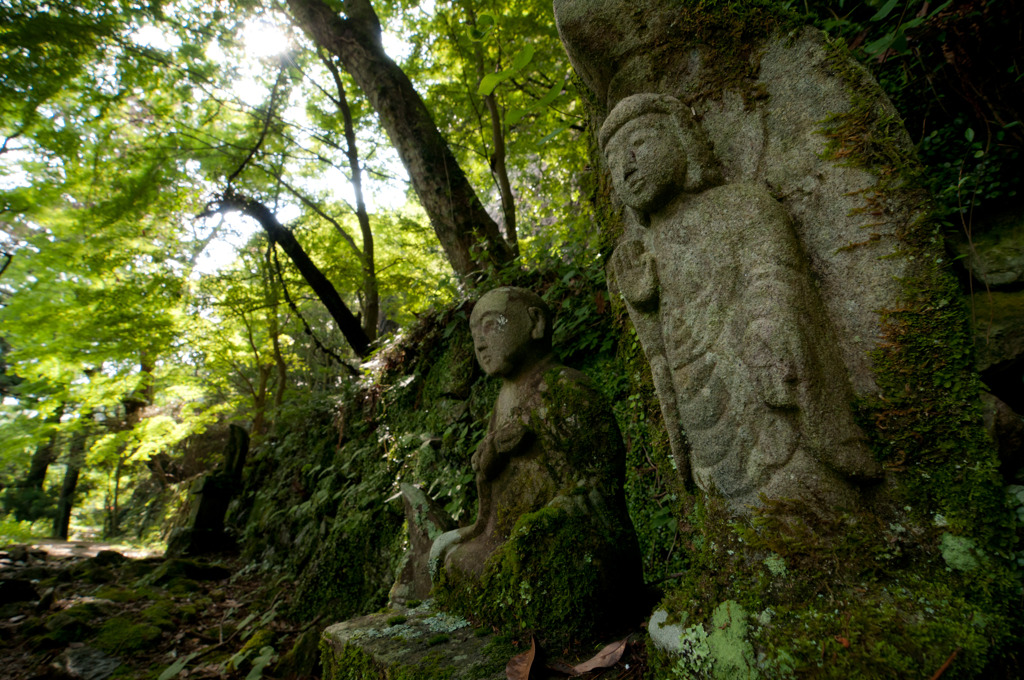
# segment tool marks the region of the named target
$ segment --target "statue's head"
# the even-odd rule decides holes
[[[689,109],[671,96],[646,93],[630,96],[620,101],[612,110],[602,126],[599,139],[610,169],[616,194],[625,205],[642,214],[649,214],[663,207],[672,197],[681,192],[697,192],[717,183],[719,179],[711,151]]]
[[[477,360],[487,375],[511,378],[551,352],[552,318],[550,310],[540,297],[528,290],[514,287],[501,287],[486,293],[476,304],[471,315],[470,324]]]

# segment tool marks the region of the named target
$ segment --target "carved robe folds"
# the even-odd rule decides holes
[[[667,426],[682,431],[671,433],[677,459],[685,468],[687,453],[681,432],[689,442],[688,460],[694,480],[703,489],[720,491],[737,510],[758,503],[760,494],[773,498],[796,498],[831,505],[853,505],[857,495],[846,480],[878,474],[850,412],[852,400],[829,327],[798,242],[783,207],[765,191],[753,185],[731,184],[676,198],[645,227],[634,221],[613,255],[612,268],[649,361]]]

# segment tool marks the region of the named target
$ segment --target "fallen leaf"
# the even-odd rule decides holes
[[[528,680],[530,675],[532,665],[536,655],[536,647],[535,640],[531,637],[531,648],[527,651],[513,657],[508,663],[506,667],[506,675],[508,680]]]
[[[835,638],[844,648],[849,648],[850,646],[850,642],[844,637],[836,635]]]
[[[628,638],[610,644],[605,647],[593,657],[587,661],[577,665],[572,669],[578,673],[583,673],[599,669],[610,668],[614,666],[622,657],[627,645]]]

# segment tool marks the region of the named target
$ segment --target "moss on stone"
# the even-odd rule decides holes
[[[868,513],[828,519],[802,513],[798,507],[783,503],[770,504],[748,520],[738,521],[730,516],[721,500],[712,498],[700,508],[700,527],[711,540],[696,544],[692,566],[661,605],[676,620],[685,620],[684,639],[674,654],[652,648],[651,663],[657,678],[730,677],[737,670],[767,677],[930,677],[959,648],[954,672],[961,677],[975,677],[998,655],[1005,641],[1012,611],[991,596],[1012,598],[1012,583],[1004,572],[947,568],[942,553],[960,567],[971,567],[969,559],[982,560],[972,544],[953,539],[939,527],[923,527],[909,520],[887,523]],[[744,612],[725,621],[722,607],[727,601]],[[710,639],[726,629],[732,631],[714,647]]]
[[[446,569],[442,569],[434,592],[441,605],[514,636],[527,631],[534,631],[555,645],[588,638],[603,627],[616,624],[626,604],[599,577],[602,570],[594,561],[619,557],[608,555],[608,536],[597,535],[594,523],[572,515],[561,508],[547,507],[521,516],[515,524],[510,537],[487,561],[480,584],[455,577]]]
[[[140,589],[129,589],[110,586],[105,586],[98,589],[93,596],[98,599],[103,599],[121,603],[134,602],[147,597],[147,594]]]
[[[175,611],[173,603],[167,600],[162,600],[152,604],[141,611],[141,617],[146,621],[164,630],[170,630],[176,627],[173,619]]]
[[[394,579],[394,570],[400,551],[402,517],[397,507],[379,505],[363,511],[352,510],[347,516],[338,518],[309,566],[299,580],[294,611],[298,617],[308,617],[325,614],[336,620],[342,620],[364,612],[379,608],[386,600],[387,590]]]
[[[340,654],[335,652],[327,645],[321,645],[325,680],[449,680],[454,676],[457,669],[440,649],[421,658],[415,666],[405,665],[390,666],[377,660],[354,645],[346,645]]]
[[[155,645],[162,634],[159,628],[150,624],[141,624],[124,617],[114,617],[105,622],[99,632],[95,641],[96,647],[111,654],[128,653],[143,650]]]

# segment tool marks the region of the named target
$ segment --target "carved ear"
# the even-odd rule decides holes
[[[541,309],[536,307],[529,307],[527,311],[531,322],[531,338],[537,340],[543,339],[546,332],[546,320]]]

